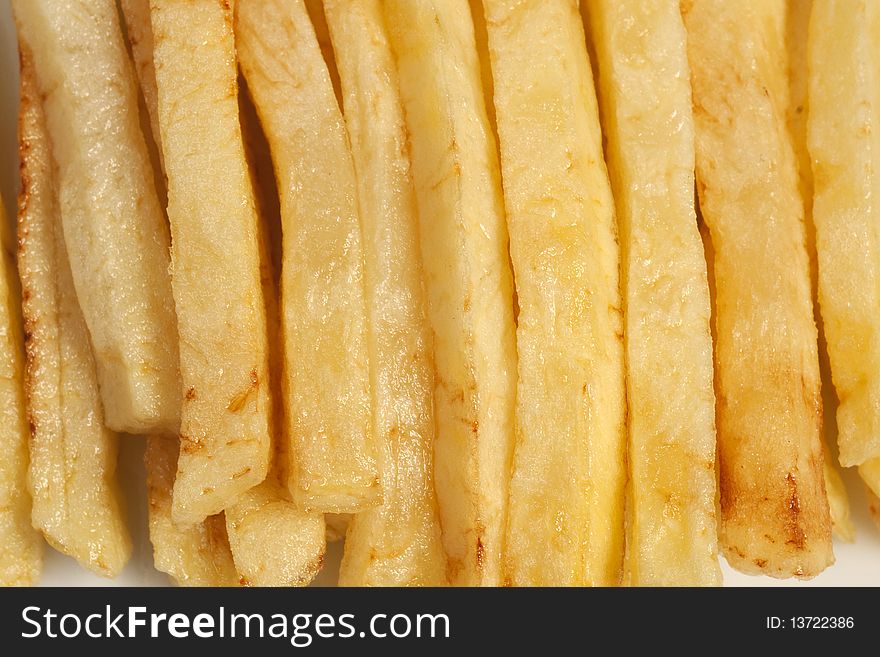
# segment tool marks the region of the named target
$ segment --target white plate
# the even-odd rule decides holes
[[[129,508],[129,521],[135,543],[135,550],[131,562],[116,580],[105,580],[89,573],[77,565],[72,559],[47,548],[42,584],[58,586],[131,586],[168,584],[168,579],[152,567],[152,559],[146,526],[145,477],[142,462],[143,442],[133,437],[122,445],[119,470]],[[820,586],[880,586],[880,534],[870,520],[861,483],[855,473],[847,472],[845,478],[849,489],[854,518],[858,534],[856,543],[849,545],[835,541],[836,564],[809,583],[775,580],[765,577],[750,577],[733,571],[724,563],[725,584],[731,586],[815,585]],[[16,189],[18,168],[16,138],[18,63],[15,37],[10,14],[9,0],[0,0],[0,190],[12,217]],[[330,548],[326,566],[317,584],[330,584],[335,578],[335,568],[339,558],[339,547],[338,543]]]

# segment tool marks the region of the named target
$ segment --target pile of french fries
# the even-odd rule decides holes
[[[19,249],[3,216],[0,298],[0,584],[23,585],[39,581],[43,540],[103,577],[119,575],[133,550],[115,470],[119,443],[144,437],[150,532],[156,568],[183,586],[297,586],[309,584],[323,567],[327,542],[344,539],[340,585],[514,586],[719,585],[719,552],[738,571],[780,577],[813,578],[833,563],[832,534],[853,541],[848,496],[836,464],[859,469],[874,515],[880,510],[880,3],[837,0],[92,0],[12,0],[21,58]]]

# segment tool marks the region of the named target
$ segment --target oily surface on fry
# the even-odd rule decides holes
[[[816,232],[813,217],[813,177],[807,141],[807,122],[809,110],[808,32],[814,0],[789,0],[787,7],[785,38],[789,81],[789,101],[786,115],[788,128],[792,138],[798,166],[799,184],[805,211],[805,241],[809,256],[814,315],[818,331],[818,347],[823,409],[823,436],[825,484],[834,535],[848,542],[854,541],[854,528],[850,518],[850,506],[848,494],[835,464],[837,458],[832,453],[837,451],[832,444],[839,432],[836,417],[838,405],[831,374],[827,341],[818,303],[818,268],[816,248]]]
[[[93,572],[132,584],[143,574],[122,513],[145,506],[127,453],[145,439],[149,531],[155,567],[184,586],[425,585],[717,585],[719,545],[732,566],[748,573],[809,579],[833,561],[830,538],[865,543],[839,550],[843,566],[818,582],[870,581],[865,552],[877,539],[865,519],[880,519],[880,440],[876,432],[877,201],[880,5],[870,0],[86,0],[10,0],[11,14],[0,1],[0,33],[17,26],[23,66],[19,154],[0,136],[9,169],[22,159],[18,263],[8,234],[0,242],[0,584],[37,584],[43,539]],[[867,508],[851,508],[844,478],[866,486]],[[48,551],[44,584],[55,584],[63,558]],[[837,470],[838,453],[854,477]]]
[[[383,505],[354,515],[348,532],[339,580],[341,585],[439,585],[447,583],[432,476],[434,431],[431,341],[422,278],[415,197],[406,149],[406,133],[396,70],[378,0],[324,0],[325,7],[341,79],[345,113],[357,176],[365,260],[366,294],[371,329],[368,340],[371,361],[374,431],[379,444],[379,459],[383,493]]]
[[[17,0],[13,4],[20,40],[31,48],[38,85],[46,105],[47,125],[58,170],[58,207],[68,249],[73,280],[94,352],[106,420],[113,429],[132,432],[153,431],[176,433],[179,421],[180,389],[175,314],[168,271],[169,234],[161,211],[144,136],[140,129],[134,77],[124,44],[114,0]]]
[[[809,144],[815,188],[813,211],[819,267],[819,299],[828,345],[833,380],[840,404],[837,410],[839,457],[844,466],[861,464],[880,455],[880,267],[880,104],[880,72],[873,64],[880,55],[880,9],[875,2],[858,2],[848,6],[826,0],[815,0],[809,36],[810,87]]]
[[[785,123],[788,91],[784,53],[785,2],[770,0],[736,6],[717,0],[694,0],[683,3],[693,87],[696,134],[696,175],[701,209],[712,236],[716,290],[716,339],[718,450],[721,492],[721,545],[730,563],[741,570],[781,577],[813,577],[833,562],[828,504],[825,492],[821,438],[822,418],[816,328],[813,319],[807,254],[804,244],[803,203],[799,193],[795,158]]]
[[[274,183],[270,153],[249,95],[243,90],[239,95],[240,117],[247,159],[255,192],[259,237],[261,282],[266,310],[269,356],[268,385],[272,396],[271,430],[273,455],[269,473],[265,481],[236,497],[224,512],[232,555],[242,584],[257,586],[301,586],[309,583],[322,567],[325,544],[325,525],[322,514],[305,512],[295,507],[286,484],[287,446],[283,433],[285,410],[281,400],[281,377],[283,373],[283,346],[281,342],[277,284],[280,267],[280,257],[273,258],[273,240],[277,245],[280,228],[278,203],[271,197],[277,194]]]
[[[599,89],[608,144],[609,169],[617,206],[620,235],[628,399],[629,528],[627,570],[631,585],[710,585],[719,583],[715,513],[715,441],[712,342],[710,332],[710,304],[705,259],[694,210],[694,139],[685,33],[677,1],[592,0],[587,4],[599,66]]]
[[[506,523],[509,472],[513,445],[513,412],[516,372],[512,290],[496,146],[487,117],[470,10],[467,0],[424,1],[390,0],[383,3],[389,38],[397,65],[409,139],[419,219],[420,240],[434,351],[435,464],[434,473],[449,580],[456,585],[500,585],[503,536]]]
[[[175,525],[172,520],[172,490],[177,466],[179,443],[172,438],[157,436],[147,437],[146,450],[144,454],[147,482],[149,533],[153,549],[154,566],[158,570],[166,573],[180,586],[235,586],[239,581],[227,538],[225,520],[222,514],[208,517],[202,522],[186,526]]]
[[[294,500],[301,508],[323,512],[354,512],[375,506],[381,501],[371,410],[362,242],[354,167],[342,117],[312,25],[302,0],[288,2],[274,1],[239,4],[236,11],[236,35],[242,68],[270,147],[280,194],[282,230],[281,313],[284,342],[284,384],[289,442],[289,486]]]
[[[27,488],[28,454],[28,427],[25,407],[23,338],[22,334],[19,286],[15,276],[14,260],[15,256],[14,245],[2,197],[0,197],[0,453],[3,457],[0,461],[0,586],[19,586],[35,584],[41,572],[42,560],[42,547],[39,535],[31,525],[31,500]]]
[[[484,1],[491,59],[511,253],[519,303],[517,346],[519,357],[516,423],[517,440],[513,464],[506,546],[505,579],[514,585],[612,585],[618,582],[623,561],[624,405],[622,329],[613,202],[602,155],[598,108],[577,3],[512,2],[508,0]]]
[[[61,228],[51,150],[45,119],[28,50],[22,53],[22,107],[19,132],[22,163],[22,191],[19,206],[19,272],[22,283],[27,362],[26,389],[31,436],[28,487],[33,498],[32,521],[51,545],[99,575],[112,576],[119,574],[133,550],[122,512],[122,502],[115,475],[118,437],[105,426],[95,364],[84,319],[78,305]]]
[[[174,520],[180,523],[194,523],[219,512],[240,494],[266,478],[271,450],[266,318],[261,282],[258,222],[239,121],[232,11],[218,3],[154,0],[151,5],[162,148],[168,180],[169,216],[174,247],[172,253],[172,281],[179,323],[183,405],[180,430],[181,450],[174,487]]]

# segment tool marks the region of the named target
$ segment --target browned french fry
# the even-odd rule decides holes
[[[58,170],[59,209],[74,283],[93,349],[106,421],[112,429],[134,433],[152,431],[175,433],[179,426],[180,386],[175,312],[169,275],[169,235],[158,197],[155,180],[139,118],[135,80],[125,47],[115,0],[76,0],[60,3],[49,0],[16,0],[13,5],[20,40],[32,50],[37,81],[46,106],[47,125]]]
[[[0,197],[0,452],[4,456],[0,461],[0,586],[24,586],[36,584],[42,565],[42,543],[38,534],[31,525],[31,500],[27,485],[28,459],[28,426],[25,407],[23,338],[21,328],[20,295],[15,273],[14,257],[15,249],[2,197]]]
[[[816,330],[813,315],[803,213],[795,156],[785,119],[789,96],[784,36],[786,8],[785,0],[733,3],[722,0],[686,0],[681,4],[687,29],[695,111],[697,183],[703,216],[710,230],[715,253],[718,454],[721,492],[721,545],[730,563],[739,570],[781,577],[813,577],[833,562],[830,519],[824,481],[821,436],[822,416]]]
[[[817,275],[816,232],[812,217],[813,187],[811,164],[807,144],[808,91],[808,29],[813,0],[790,0],[787,7],[786,28],[786,43],[790,96],[786,116],[789,131],[792,135],[794,150],[797,160],[801,195],[804,200],[805,214],[805,241],[808,251],[815,319],[818,327],[818,343],[819,363],[822,386],[823,418],[823,437],[825,485],[828,498],[833,531],[842,541],[853,542],[855,529],[850,519],[850,508],[848,494],[828,446],[837,436],[836,414],[838,405],[832,382],[827,343],[819,310],[817,295]]]
[[[26,388],[31,435],[28,480],[33,500],[32,521],[51,545],[96,573],[105,576],[117,576],[127,561],[133,547],[124,521],[116,478],[117,436],[105,427],[95,363],[70,272],[58,209],[51,147],[29,50],[23,45],[21,80],[20,151],[22,162],[22,189],[19,207],[19,272],[22,283],[27,356]]]
[[[174,487],[174,522],[195,523],[220,512],[244,492],[263,481],[267,476],[271,451],[270,428],[271,404],[268,374],[267,322],[262,289],[258,220],[239,121],[236,57],[230,5],[210,0],[151,0],[151,10],[161,143],[168,180],[169,214],[174,247],[172,254],[174,296],[179,320],[181,368],[184,396],[181,424],[181,450]]]

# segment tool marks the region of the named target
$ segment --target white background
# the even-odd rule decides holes
[[[142,462],[143,443],[140,438],[124,437],[120,455],[119,472],[127,498],[130,525],[135,543],[135,550],[131,562],[116,580],[105,580],[86,571],[69,558],[47,547],[42,585],[118,586],[127,585],[168,585],[168,578],[154,570],[146,525],[145,478]],[[726,586],[771,585],[809,585],[880,586],[880,533],[868,517],[865,498],[861,484],[854,472],[848,472],[845,477],[849,490],[857,534],[856,544],[849,545],[835,541],[836,564],[811,582],[780,581],[765,577],[750,577],[734,572],[722,561]],[[10,215],[13,216],[18,167],[16,139],[17,89],[18,61],[14,31],[10,15],[9,0],[0,0],[0,189]],[[339,557],[339,544],[329,547],[325,568],[316,584],[329,584],[333,582]]]

